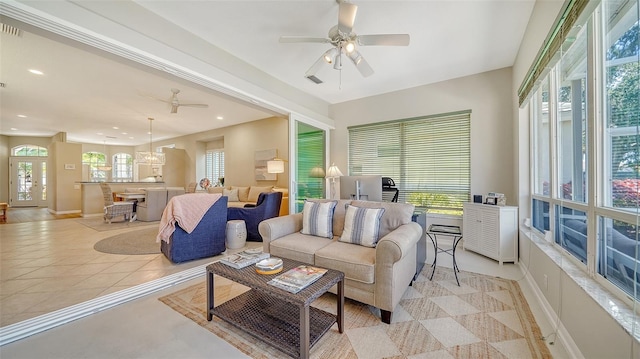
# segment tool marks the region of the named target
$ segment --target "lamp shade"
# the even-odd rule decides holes
[[[284,173],[285,166],[284,165],[284,161],[279,159],[275,159],[273,160],[267,161],[267,173]]]
[[[314,178],[324,178],[325,176],[325,172],[323,168],[319,166],[317,166],[312,168],[309,174],[309,177]]]
[[[343,174],[335,164],[332,164],[328,169],[326,175],[327,178],[335,178],[343,176]]]

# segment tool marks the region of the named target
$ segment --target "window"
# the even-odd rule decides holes
[[[543,80],[539,90],[535,93],[533,102],[531,106],[533,111],[532,116],[534,123],[533,133],[535,139],[534,164],[535,162],[534,171],[534,194],[550,196],[550,145],[549,141],[550,137],[549,116],[549,79],[548,77]]]
[[[531,142],[532,164],[531,182],[533,227],[541,231],[554,230],[554,243],[565,251],[568,256],[583,263],[586,272],[598,280],[605,281],[618,288],[621,297],[640,300],[640,139],[640,24],[639,1],[614,0],[601,2],[589,18],[582,17],[583,23],[571,25],[569,32],[547,59],[553,59],[543,66],[550,69],[548,74],[541,74],[542,81],[534,88],[529,101],[532,124]],[[590,48],[602,51],[589,51],[589,44],[600,44]]]
[[[219,184],[224,181],[220,179],[225,177],[224,170],[224,150],[217,149],[215,150],[207,150],[206,154],[205,173],[206,177],[211,181],[212,185]]]
[[[118,153],[113,156],[112,177],[113,182],[128,182],[133,180],[133,158],[130,154],[124,153]]]
[[[87,165],[89,173],[89,178],[91,182],[99,182],[108,180],[108,171],[100,170],[99,167],[107,165],[105,154],[100,152],[87,152],[82,154],[82,161],[83,165]]]
[[[12,149],[12,155],[15,156],[46,157],[48,156],[48,152],[47,148],[42,147],[34,145],[20,145],[22,146],[17,146]]]
[[[434,212],[462,215],[462,203],[470,200],[470,111],[438,115],[368,125],[349,127],[349,175],[380,175],[393,178],[400,191],[398,202],[407,202]]]

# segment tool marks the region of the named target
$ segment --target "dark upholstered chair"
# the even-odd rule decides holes
[[[223,196],[210,207],[194,230],[189,234],[176,223],[175,230],[172,235],[169,242],[161,241],[161,250],[169,260],[175,263],[179,263],[192,260],[214,256],[226,251],[225,241],[226,233],[227,209],[228,197]]]
[[[243,208],[231,207],[228,208],[227,220],[244,220],[246,225],[248,241],[257,241],[261,242],[262,238],[258,231],[258,227],[259,223],[266,219],[277,217],[278,218],[282,199],[282,192],[264,192],[259,194],[255,207],[247,207]]]

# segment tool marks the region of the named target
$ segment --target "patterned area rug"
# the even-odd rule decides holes
[[[551,354],[541,339],[541,333],[516,281],[509,280],[466,272],[459,273],[461,287],[457,286],[451,269],[438,267],[432,282],[426,276],[430,269],[427,265],[412,287],[408,288],[395,311],[390,325],[382,323],[375,308],[347,299],[345,301],[345,330],[343,334],[338,333],[336,323],[311,350],[311,358],[532,358],[551,358]],[[231,344],[252,358],[281,358],[286,356],[275,348],[239,330],[216,317],[210,323],[206,319],[206,287],[203,282],[158,299]],[[247,290],[248,288],[216,276],[215,301],[216,305]],[[312,305],[335,314],[335,295],[327,293]]]

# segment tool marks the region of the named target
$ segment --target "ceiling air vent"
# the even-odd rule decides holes
[[[324,82],[315,76],[313,75],[307,75],[306,78],[313,82],[317,84],[323,83]]]
[[[22,31],[19,29],[7,24],[1,23],[1,32],[11,35],[16,36],[22,36]]]

